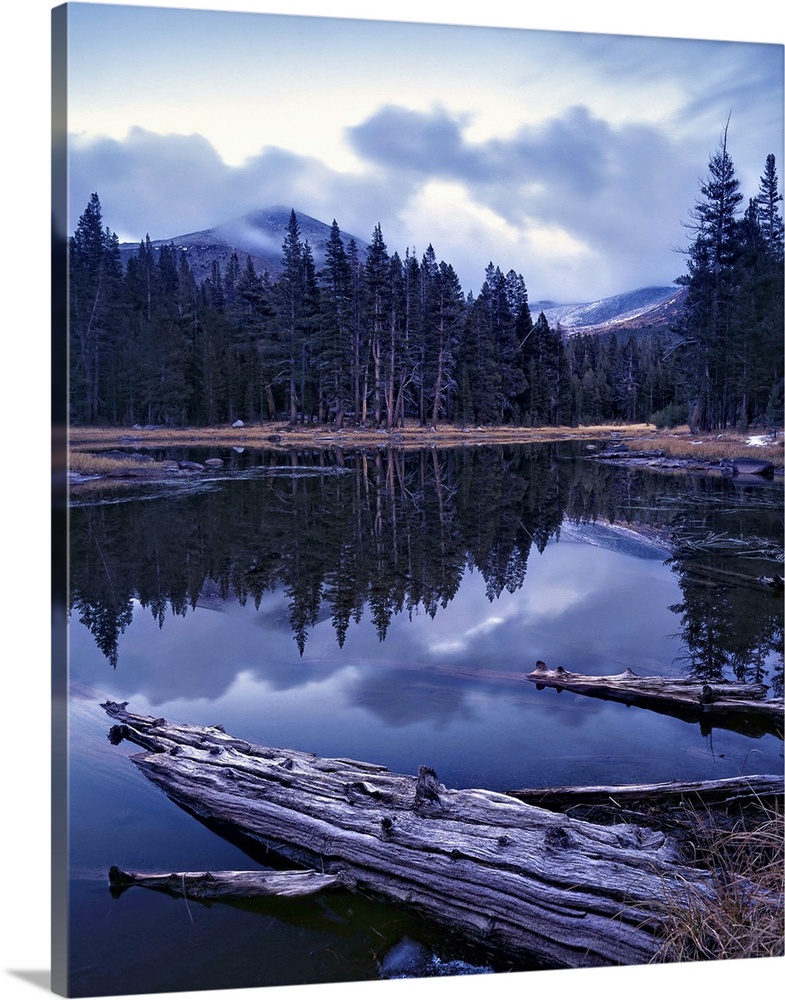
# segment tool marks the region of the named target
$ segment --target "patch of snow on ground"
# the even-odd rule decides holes
[[[747,438],[746,442],[748,446],[763,447],[773,442],[773,439],[771,435],[755,435]]]

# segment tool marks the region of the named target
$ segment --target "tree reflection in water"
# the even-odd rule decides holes
[[[621,525],[668,548],[684,599],[670,609],[680,616],[684,659],[689,674],[709,679],[768,680],[777,695],[782,693],[782,601],[757,578],[781,571],[782,505],[778,488],[735,484],[727,479],[664,476],[648,470],[630,471],[580,459],[578,446],[562,444],[454,449],[293,452],[284,468],[279,455],[257,452],[253,467],[202,490],[165,490],[160,496],[101,493],[95,502],[74,501],[70,519],[70,610],[91,632],[107,661],[118,666],[120,636],[132,620],[135,600],[163,626],[167,614],[185,616],[210,589],[223,601],[252,602],[258,610],[265,594],[281,590],[287,595],[290,630],[302,655],[315,623],[329,617],[341,647],[352,624],[368,614],[382,642],[394,616],[422,611],[433,617],[455,597],[467,570],[480,572],[489,601],[524,587],[529,554],[557,541],[563,525]],[[626,543],[612,532],[608,536],[616,546]]]

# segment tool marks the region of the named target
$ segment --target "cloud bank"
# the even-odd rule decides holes
[[[368,240],[378,221],[390,251],[421,253],[432,243],[438,257],[454,265],[465,289],[479,291],[488,262],[523,273],[531,298],[571,302],[591,300],[646,285],[671,283],[682,271],[684,261],[674,249],[686,242],[682,224],[699,194],[699,177],[714,148],[700,149],[693,137],[646,122],[612,122],[579,103],[554,116],[520,126],[505,136],[471,140],[473,118],[436,105],[424,110],[388,103],[344,132],[358,167],[339,171],[322,160],[268,145],[238,166],[226,164],[208,140],[200,135],[161,134],[134,126],[124,139],[72,137],[70,152],[72,231],[93,190],[101,197],[105,222],[122,240],[165,239],[216,226],[268,205],[284,204],[329,223],[334,217],[343,231]]]

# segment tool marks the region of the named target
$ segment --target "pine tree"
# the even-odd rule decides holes
[[[402,290],[403,303],[402,338],[401,336],[402,367],[407,374],[401,384],[401,398],[399,406],[400,418],[402,420],[404,407],[411,404],[412,394],[416,392],[419,399],[420,346],[422,326],[421,273],[420,264],[416,254],[407,250],[403,261]]]
[[[383,338],[389,307],[389,274],[390,260],[380,227],[378,223],[375,227],[365,263],[365,279],[368,303],[368,340],[373,367],[373,386],[374,426],[378,428],[381,424],[382,398],[382,362]]]
[[[246,265],[235,282],[235,303],[231,333],[234,353],[245,402],[246,415],[249,419],[256,415],[261,419],[274,415],[275,407],[271,400],[274,374],[272,367],[271,318],[275,315],[270,301],[271,293],[266,276],[257,274],[251,256],[246,256]]]
[[[235,398],[232,367],[229,361],[230,349],[230,337],[227,319],[223,310],[217,308],[209,279],[201,284],[197,304],[199,319],[195,332],[196,337],[192,362],[194,396],[192,407],[201,422],[211,425],[223,419],[234,419],[233,407]]]
[[[350,271],[351,309],[350,329],[351,333],[351,364],[352,392],[354,408],[354,422],[365,426],[367,401],[367,355],[364,336],[365,320],[365,306],[364,297],[365,285],[364,274],[365,270],[355,239],[350,239],[347,249],[347,259]]]
[[[277,313],[281,335],[282,363],[282,373],[288,392],[289,421],[293,425],[297,423],[298,405],[298,386],[304,341],[306,277],[299,226],[295,213],[292,209],[282,248],[282,273],[276,285]]]
[[[333,220],[329,237],[325,246],[325,264],[319,276],[322,290],[321,338],[319,361],[322,390],[328,413],[333,413],[337,428],[342,429],[346,411],[350,408],[352,395],[352,343],[351,339],[352,301],[352,271],[337,222]]]
[[[224,296],[225,306],[231,311],[236,306],[237,284],[241,274],[241,270],[239,258],[237,253],[234,250],[226,263],[223,276]]]
[[[501,371],[498,358],[498,346],[494,313],[493,292],[487,276],[478,297],[467,301],[467,321],[459,363],[459,411],[464,421],[478,425],[499,422],[504,400]],[[492,275],[493,269],[492,263],[489,267]]]
[[[406,310],[405,279],[403,262],[397,252],[390,257],[388,272],[388,302],[384,364],[384,375],[386,426],[389,430],[403,422],[403,396],[408,380],[407,358],[404,347]]]
[[[523,368],[528,388],[523,397],[528,405],[523,415],[527,423],[531,426],[558,424],[563,419],[569,387],[566,359],[561,331],[550,327],[545,314],[541,312],[523,346]]]
[[[679,280],[688,287],[682,342],[691,348],[689,355],[692,365],[692,409],[690,425],[693,432],[727,426],[732,419],[727,362],[733,332],[731,325],[734,268],[739,252],[737,211],[742,198],[734,166],[727,147],[728,124],[726,123],[719,148],[709,161],[709,178],[701,184],[702,200],[697,202],[687,227],[695,236],[688,252],[687,275]]]
[[[496,363],[499,370],[499,392],[498,411],[493,422],[507,422],[516,415],[515,401],[520,395],[525,384],[518,341],[516,335],[516,323],[509,295],[507,279],[498,266],[494,267],[491,262],[486,270],[486,280],[483,286],[495,350]]]
[[[319,381],[318,349],[321,342],[321,317],[320,294],[312,249],[307,239],[303,245],[303,311],[300,382],[301,386],[300,395],[303,402],[303,413],[312,419],[318,414],[320,422],[324,421],[323,403]]]
[[[742,430],[753,424],[773,421],[769,403],[777,386],[782,384],[783,288],[782,260],[776,261],[776,246],[773,251],[761,223],[758,200],[752,199],[739,227],[739,253],[735,268],[735,288],[732,317],[735,334],[732,346],[733,386],[736,405],[735,424]]]
[[[122,275],[117,237],[104,227],[100,201],[97,193],[93,193],[73,235],[69,241],[69,330],[71,373],[70,393],[72,419],[77,422],[94,423],[106,416],[102,393],[107,358],[115,346],[112,335],[115,331]]]
[[[783,261],[784,239],[785,228],[778,206],[783,200],[783,195],[779,193],[775,159],[774,154],[768,154],[766,161],[764,174],[760,179],[760,188],[756,200],[758,221],[763,239],[773,261],[781,266]]]
[[[512,400],[512,409],[513,417],[517,422],[521,421],[527,409],[526,394],[530,387],[527,380],[525,359],[527,354],[527,345],[534,326],[528,302],[528,292],[523,277],[511,269],[506,276],[507,293],[513,316],[517,364],[519,368],[519,390]]]
[[[452,266],[441,261],[435,283],[435,297],[436,301],[434,350],[435,356],[435,368],[433,377],[431,422],[435,427],[446,405],[446,399],[454,388],[454,370],[463,327],[463,295],[458,277]]]
[[[415,337],[411,344],[414,364],[414,380],[417,396],[417,418],[422,427],[428,422],[427,402],[427,388],[431,382],[434,360],[432,350],[434,339],[436,304],[436,283],[438,272],[438,266],[433,246],[430,243],[422,257],[418,271],[417,321],[415,327]]]
[[[761,357],[770,361],[767,381],[764,374],[756,383],[756,390],[762,390],[768,381],[769,394],[762,412],[754,414],[756,418],[770,426],[781,426],[783,422],[783,362],[782,351],[783,329],[783,316],[785,312],[783,270],[785,262],[785,236],[782,217],[778,207],[784,196],[779,192],[774,154],[768,154],[764,174],[760,180],[760,189],[756,200],[758,221],[765,251],[760,262],[759,289],[759,298],[763,303],[762,316],[756,331],[761,342],[759,349]]]
[[[179,307],[179,280],[176,252],[172,244],[160,246],[151,273],[145,275],[145,295],[139,327],[141,374],[140,385],[141,389],[140,408],[147,423],[185,424],[192,391],[189,375],[192,349],[192,329],[188,318]],[[151,252],[151,247],[145,245],[145,256]]]
[[[763,356],[773,360],[769,381],[769,395],[761,419],[769,425],[781,426],[783,422],[784,383],[782,358],[783,316],[785,305],[783,298],[783,268],[785,261],[785,230],[778,206],[784,197],[779,191],[774,154],[768,154],[766,162],[765,171],[760,180],[760,189],[757,198],[758,219],[766,251],[763,265],[765,290],[763,296],[767,304],[761,331],[766,341],[762,349]]]

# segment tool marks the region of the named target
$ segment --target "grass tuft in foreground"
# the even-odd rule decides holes
[[[74,473],[86,476],[94,476],[109,475],[138,466],[139,462],[130,455],[127,460],[115,457],[109,457],[94,453],[71,450],[69,457],[69,470]]]
[[[664,962],[780,957],[785,953],[785,929],[783,923],[783,808],[781,800],[774,806],[759,805],[752,814],[743,813],[730,828],[720,825],[710,810],[692,812],[690,842],[696,867],[712,870],[716,874],[717,890],[713,900],[687,885],[678,900],[666,892],[663,903],[667,931],[658,960]]]
[[[640,436],[637,443],[642,447],[663,450],[669,457],[677,459],[698,459],[702,461],[720,461],[727,458],[752,458],[771,462],[777,467],[783,467],[783,435],[766,436],[762,444],[751,444],[749,436],[733,430],[696,435],[691,434],[685,426],[671,430],[651,431]]]

